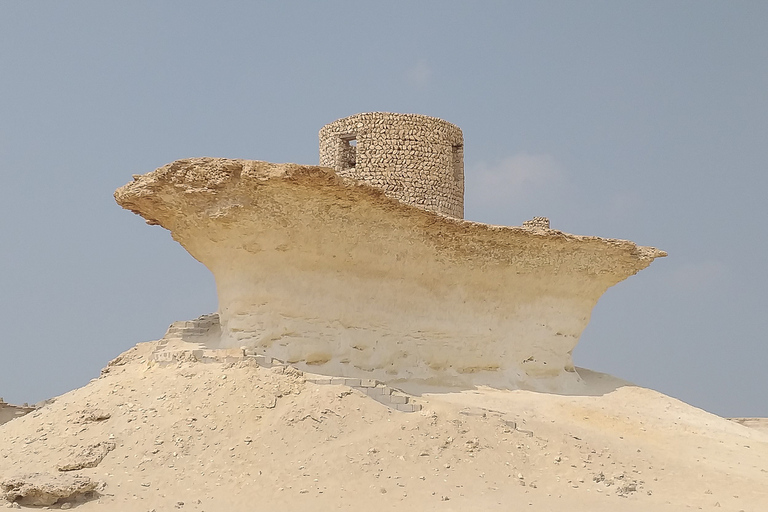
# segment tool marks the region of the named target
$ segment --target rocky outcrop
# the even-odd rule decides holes
[[[86,499],[96,491],[98,483],[87,477],[67,474],[32,473],[11,477],[0,482],[0,490],[7,501],[29,506],[47,506]]]
[[[82,469],[96,467],[104,458],[107,454],[115,448],[115,443],[110,441],[102,441],[86,447],[82,449],[79,453],[75,454],[65,463],[58,466],[58,471],[74,471]]]
[[[542,222],[530,227],[497,227],[447,217],[393,200],[374,187],[340,176],[328,168],[227,159],[201,158],[178,161],[138,177],[114,193],[118,204],[144,217],[149,224],[159,224],[214,274],[219,297],[220,334],[204,341],[208,348],[246,347],[317,374],[376,379],[385,382],[417,381],[439,385],[488,385],[507,388],[561,389],[580,385],[570,357],[598,299],[611,286],[647,267],[655,258],[667,255],[663,251],[622,240],[572,235],[547,228]]]

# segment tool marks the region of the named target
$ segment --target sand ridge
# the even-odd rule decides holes
[[[764,510],[768,499],[768,434],[722,419],[666,396],[599,374],[580,370],[585,381],[594,383],[594,395],[570,396],[486,388],[455,390],[409,390],[424,409],[410,414],[394,410],[349,387],[308,383],[301,372],[290,367],[262,368],[250,358],[228,363],[183,361],[161,366],[150,357],[158,342],[140,344],[116,359],[101,377],[34,412],[0,427],[0,481],[21,472],[55,474],[90,447],[114,445],[95,466],[68,472],[98,482],[95,497],[72,504],[79,510],[232,510],[403,510],[508,510],[519,506],[528,510]]]

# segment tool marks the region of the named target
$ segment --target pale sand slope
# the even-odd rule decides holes
[[[751,428],[760,430],[768,434],[768,418],[730,418],[730,420]]]
[[[252,363],[180,363],[163,367],[147,360],[155,342],[138,345],[116,360],[105,376],[60,397],[43,409],[0,426],[0,481],[20,472],[51,472],[90,444],[115,442],[115,447],[96,467],[76,472],[105,483],[98,499],[74,506],[78,510],[160,511],[347,510],[383,510],[678,511],[683,510],[768,511],[768,434],[722,419],[653,391],[628,385],[609,391],[621,382],[599,374],[582,372],[594,391],[609,390],[605,395],[569,396],[483,388],[449,393],[426,393],[415,399],[425,407],[420,413],[397,412],[348,387],[306,383],[299,371],[261,368]]]

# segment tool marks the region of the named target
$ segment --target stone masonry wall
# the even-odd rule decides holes
[[[546,217],[535,217],[532,219],[524,222],[522,227],[532,229],[550,229],[550,220]]]
[[[377,113],[358,114],[338,120],[323,127],[319,132],[320,146],[320,165],[333,168],[340,175],[357,179],[382,189],[388,196],[424,209],[457,218],[463,218],[464,174],[463,149],[463,134],[457,126],[437,118],[415,114]]]

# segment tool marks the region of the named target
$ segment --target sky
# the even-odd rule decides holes
[[[768,230],[764,224],[768,214],[768,2],[760,1],[386,1],[95,1],[0,2],[0,396],[10,403],[37,402],[87,384],[112,359],[138,342],[161,338],[169,324],[217,310],[213,276],[163,230],[116,206],[111,193],[132,178],[180,158],[206,156],[317,164],[319,129],[328,122],[360,112],[381,111],[427,114],[461,126],[465,139],[465,218],[498,225],[517,225],[535,216],[549,216],[553,228],[577,234],[627,239],[666,250],[670,255],[609,290],[599,302],[573,356],[577,365],[619,376],[722,416],[768,416]]]

